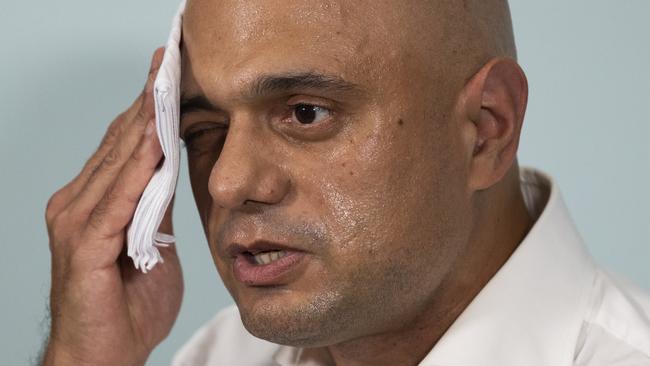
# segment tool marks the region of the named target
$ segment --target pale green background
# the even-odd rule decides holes
[[[151,52],[166,39],[170,20],[177,6],[178,0],[114,1],[62,0],[0,1],[0,249],[0,365],[27,365],[38,351],[45,332],[43,321],[49,289],[49,255],[43,215],[47,197],[72,177],[95,148],[108,122],[130,103],[141,88]],[[512,7],[521,62],[528,75],[531,88],[530,103],[520,154],[521,162],[543,168],[556,177],[580,229],[597,259],[611,269],[623,273],[650,288],[650,172],[648,140],[650,136],[650,0],[603,1],[599,0],[515,0]],[[170,337],[152,354],[149,365],[167,365],[173,352],[213,313],[231,302],[214,269],[202,233],[189,188],[186,167],[182,168],[175,217],[186,282],[186,295],[181,313]]]

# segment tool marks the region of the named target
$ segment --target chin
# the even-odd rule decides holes
[[[282,297],[291,296],[287,299],[282,299],[276,296],[257,298],[256,301],[237,303],[243,324],[250,333],[255,336],[273,343],[297,347],[321,347],[338,343],[338,337],[341,333],[341,322],[346,318],[341,316],[340,307],[337,301],[338,297],[331,294],[325,295],[321,294],[310,299],[300,299],[294,294],[289,293]]]

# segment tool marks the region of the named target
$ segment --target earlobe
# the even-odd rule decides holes
[[[470,161],[469,188],[473,191],[485,189],[500,181],[512,165],[515,159],[527,103],[528,90],[526,77],[517,63],[511,59],[494,59],[483,66],[465,86],[462,96],[462,104],[467,120],[468,152]]]

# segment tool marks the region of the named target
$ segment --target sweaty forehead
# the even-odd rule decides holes
[[[397,2],[364,0],[346,1],[304,0],[248,0],[244,1],[228,0],[189,0],[184,19],[183,37],[186,56],[190,58],[195,80],[220,78],[225,83],[241,83],[261,72],[266,73],[308,71],[335,73],[345,78],[374,77],[386,70],[394,59],[403,57],[404,51],[404,38],[408,27],[403,22],[403,7],[395,6]],[[223,80],[230,77],[238,80]]]
[[[297,35],[306,31],[313,32],[320,28],[323,34],[327,34],[333,30],[342,29],[359,19],[353,16],[354,11],[352,2],[312,0],[287,1],[283,0],[248,0],[244,1],[230,0],[190,0],[187,6],[185,19],[188,25],[187,32],[198,37],[202,31],[204,36],[220,35],[229,41],[238,42],[264,41],[278,35],[286,36]]]
[[[490,58],[498,56],[515,57],[515,52],[507,0],[236,0],[188,0],[183,26],[183,89],[199,89],[216,97],[220,90],[234,90],[249,83],[261,74],[312,72],[330,74],[373,90],[384,90],[386,94],[396,92],[390,88],[428,88],[435,84],[441,87],[458,86]]]

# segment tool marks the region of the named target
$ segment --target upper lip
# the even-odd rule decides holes
[[[230,257],[234,258],[241,254],[247,253],[254,254],[267,251],[281,250],[296,251],[300,251],[299,249],[283,244],[266,240],[257,240],[247,244],[235,243],[231,243],[227,248],[227,252]]]

